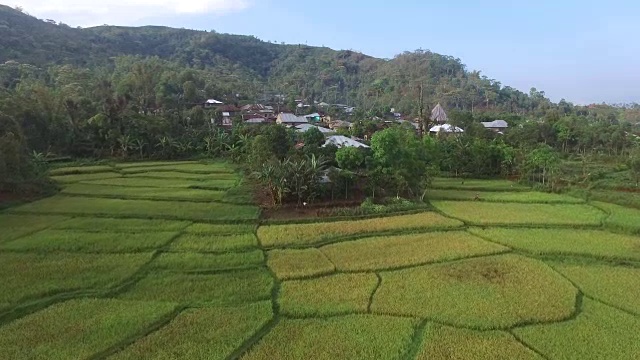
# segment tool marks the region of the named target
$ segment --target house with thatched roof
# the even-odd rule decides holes
[[[434,109],[433,108],[432,113],[430,119],[441,124],[445,123],[448,121],[448,117],[446,113],[440,104],[439,102]]]

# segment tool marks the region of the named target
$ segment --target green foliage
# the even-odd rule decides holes
[[[306,147],[308,146],[314,148],[318,148],[325,143],[325,137],[321,131],[317,127],[312,127],[302,134],[302,139]]]
[[[574,313],[577,291],[568,281],[542,263],[516,255],[502,255],[402,270],[382,274],[382,283],[375,295],[372,305],[372,312],[379,313],[430,318],[446,323],[464,327],[482,330],[506,329],[518,324],[566,320]]]
[[[426,178],[427,172],[427,165],[426,152],[424,147],[417,137],[414,132],[398,127],[392,127],[374,134],[371,141],[371,147],[376,166],[375,171],[383,175],[386,181],[395,191],[396,195],[407,193],[411,194],[416,197],[420,196],[424,193],[428,179]]]
[[[401,235],[385,237],[364,238],[354,241],[333,244],[321,248],[322,253],[334,263],[337,270],[344,271],[366,271],[391,269],[482,255],[495,254],[508,251],[508,248],[487,242],[463,232],[449,231],[447,232],[433,232],[422,234]]]
[[[44,310],[20,319],[0,329],[0,346],[3,350],[3,356],[15,359],[67,359],[76,357],[87,358],[106,350],[140,333],[174,311],[175,305],[170,303],[140,302],[133,302],[103,299],[86,299],[84,300],[73,300],[53,306]]]
[[[365,157],[363,150],[353,147],[343,147],[338,150],[335,155],[336,162],[340,168],[345,170],[352,171],[356,171],[364,165]]]
[[[373,359],[388,359],[399,358],[409,349],[414,329],[418,322],[414,319],[385,316],[361,315],[352,315],[341,317],[335,317],[322,320],[314,319],[284,319],[241,359],[252,360],[280,359],[284,360],[305,359],[330,360],[339,358],[348,359],[368,358]],[[283,339],[286,339],[287,346],[282,346]]]
[[[188,309],[181,313],[170,323],[161,329],[137,341],[109,359],[118,360],[149,358],[161,360],[175,359],[177,356],[194,360],[222,360],[228,357],[257,331],[269,321],[272,316],[271,302],[261,302],[242,306],[210,309]]]
[[[38,185],[46,184],[46,166],[43,166],[40,161],[29,156],[26,143],[21,128],[14,118],[6,115],[0,111],[0,192],[6,191],[15,192],[28,189],[30,183],[36,184],[32,191],[38,192]]]

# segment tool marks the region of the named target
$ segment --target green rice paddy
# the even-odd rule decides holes
[[[51,171],[63,189],[59,195],[0,211],[0,358],[19,359],[391,359],[640,359],[640,212],[607,203],[592,203],[563,195],[540,193],[506,180],[436,179],[429,195],[435,211],[371,218],[280,224],[259,223],[259,209],[252,204],[250,187],[229,164],[222,162],[152,162],[75,166]]]

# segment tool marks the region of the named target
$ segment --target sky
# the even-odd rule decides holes
[[[640,102],[640,2],[636,0],[593,1],[589,0],[539,0],[535,1],[477,0],[440,1],[386,0],[325,0],[319,1],[259,0],[101,0],[94,2],[83,0],[0,0],[11,6],[20,6],[27,12],[39,18],[60,21],[72,26],[119,25],[158,25],[256,36],[262,40],[356,50],[375,57],[390,58],[404,51],[423,49],[460,58],[469,70],[480,70],[482,74],[525,92],[534,87],[542,91],[555,102],[563,98],[576,104]]]

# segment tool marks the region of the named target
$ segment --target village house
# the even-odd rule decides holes
[[[507,122],[503,120],[495,120],[491,122],[482,122],[482,125],[486,128],[493,131],[498,133],[502,133],[509,127]]]
[[[335,135],[327,138],[327,139],[323,147],[330,146],[328,145],[333,145],[339,148],[347,147],[364,148],[369,148],[369,146],[353,139],[345,136],[339,135]]]
[[[327,134],[332,134],[336,132],[332,130],[327,128],[309,124],[301,124],[296,126],[296,131],[302,133],[306,132],[313,128],[317,128],[320,132],[326,135]]]
[[[280,113],[277,117],[276,119],[276,123],[280,125],[285,125],[294,126],[302,124],[307,124],[308,120],[307,119],[303,117],[299,117],[293,114],[289,113]]]
[[[206,108],[216,108],[224,104],[223,102],[213,99],[208,99],[203,103],[203,107]]]

